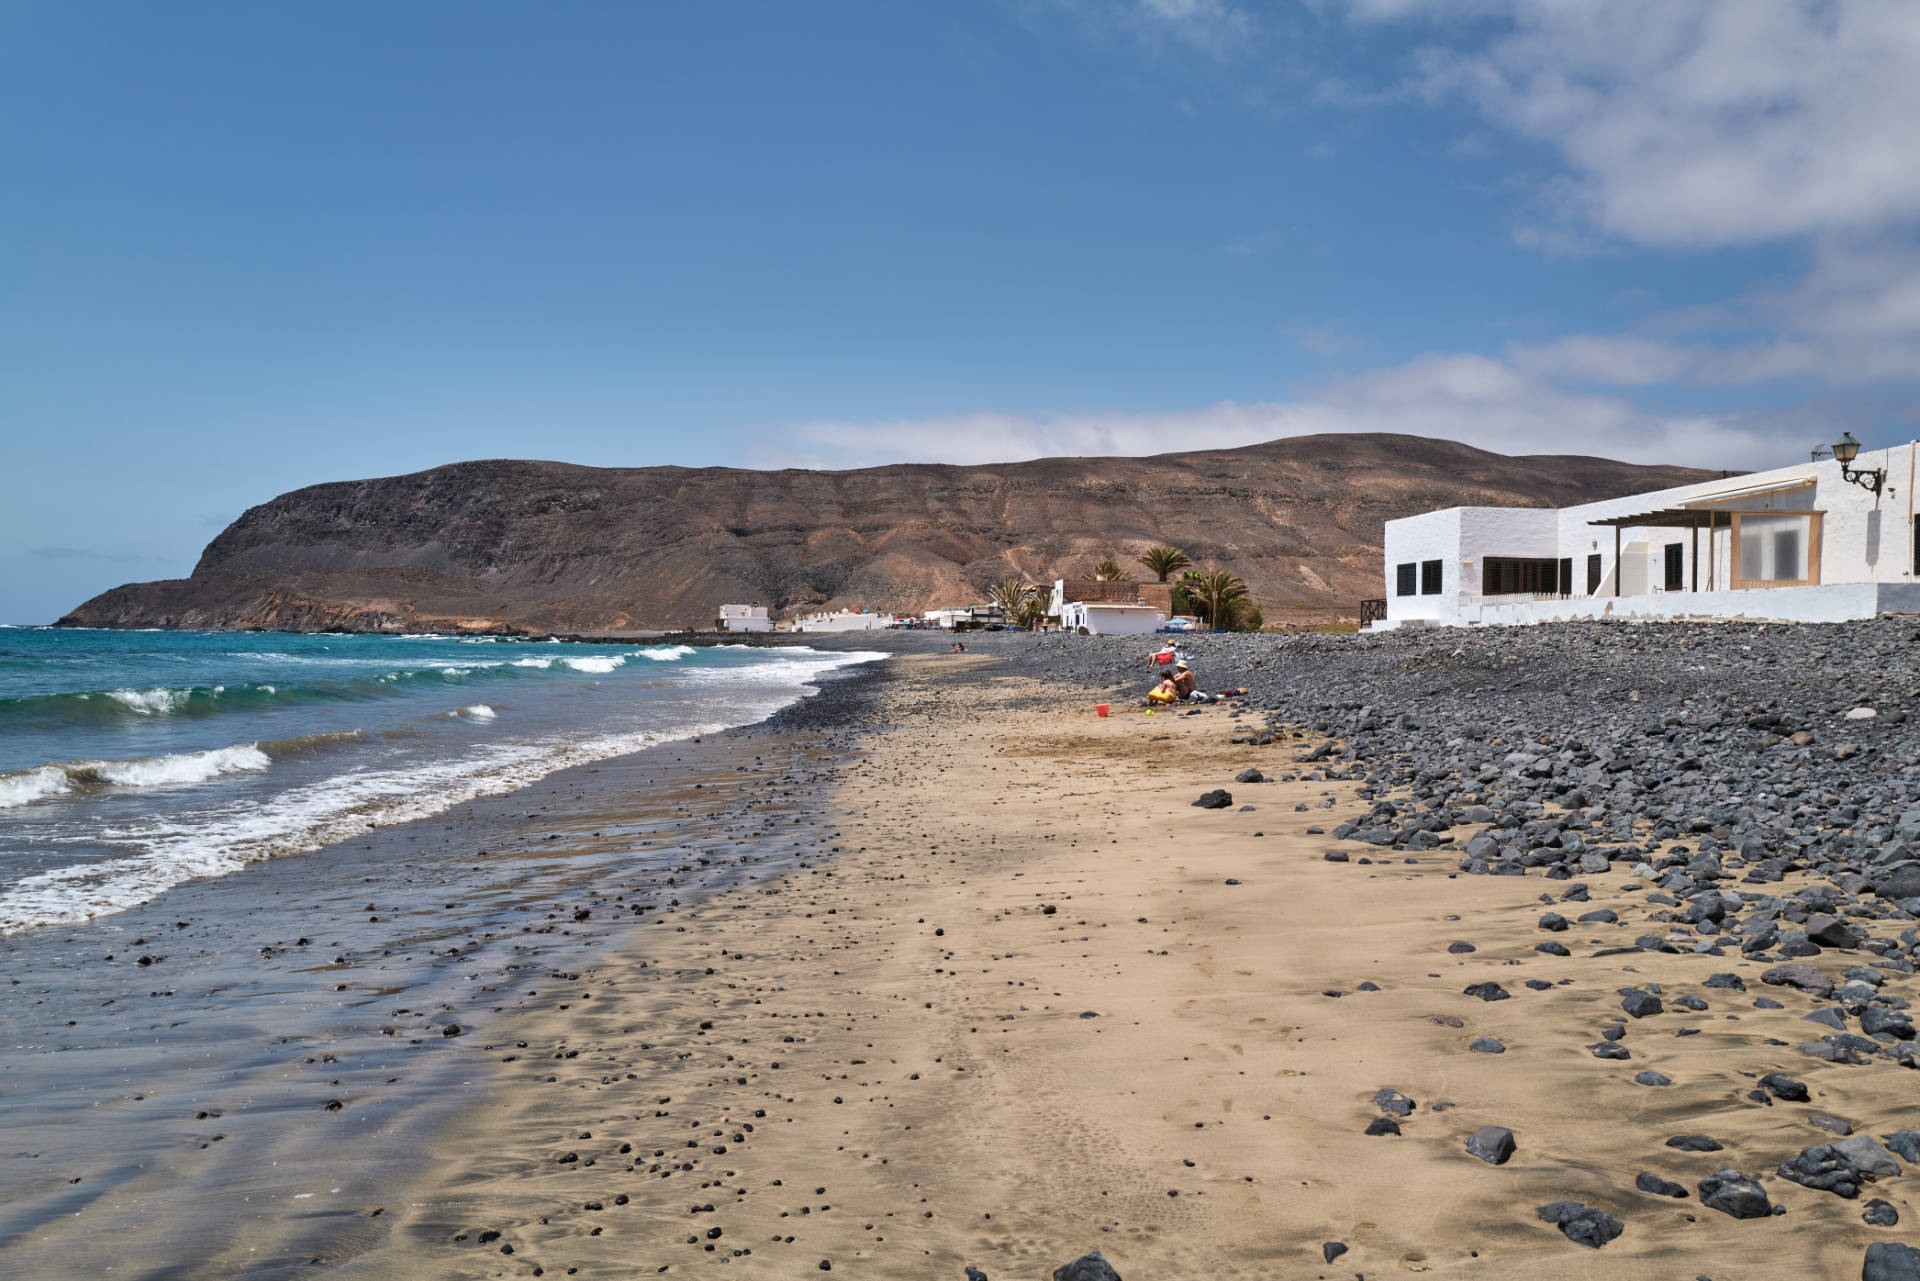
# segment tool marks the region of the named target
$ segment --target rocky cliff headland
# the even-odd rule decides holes
[[[251,508],[207,546],[190,578],[124,585],[89,600],[60,621],[69,626],[292,630],[494,632],[603,630],[708,624],[722,602],[768,603],[779,616],[841,606],[910,611],[983,598],[987,584],[1015,574],[1037,582],[1078,574],[1107,554],[1126,564],[1150,543],[1179,545],[1195,562],[1242,576],[1271,621],[1351,609],[1357,599],[1380,594],[1383,521],[1453,504],[1559,506],[1687,483],[1709,473],[1572,456],[1505,457],[1446,441],[1385,434],[1296,437],[1238,449],[1132,458],[1065,458],[972,467],[912,463],[844,471],[586,467],[543,461],[467,461],[404,476],[313,485]]]

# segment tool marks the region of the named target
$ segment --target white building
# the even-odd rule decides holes
[[[1088,633],[1098,635],[1135,635],[1155,632],[1166,616],[1153,606],[1138,604],[1092,602],[1067,602],[1061,607],[1061,626],[1066,630],[1075,632],[1084,627]]]
[[[773,630],[768,606],[730,604],[722,604],[716,622],[716,629],[722,631],[745,632],[769,632]]]
[[[1827,460],[1561,509],[1449,508],[1385,524],[1386,618],[1375,630],[1408,625],[1463,625],[1584,619],[1731,618],[1762,620],[1831,621],[1920,611],[1920,537],[1913,512],[1917,446],[1909,444],[1856,457],[1846,476],[1839,461]]]
[[[924,620],[944,629],[957,630],[975,630],[989,625],[1005,623],[1005,617],[997,607],[989,604],[977,604],[967,606],[947,607],[925,610],[923,616]]]
[[[1084,627],[1091,634],[1118,635],[1144,634],[1156,631],[1166,619],[1168,613],[1146,599],[1144,593],[1150,591],[1166,593],[1170,590],[1159,584],[1140,585],[1129,582],[1058,579],[1053,585],[1048,615],[1058,618],[1063,629],[1073,633]]]
[[[893,616],[863,611],[843,611],[817,613],[798,620],[793,625],[793,631],[818,633],[833,632],[866,631],[888,628],[895,622]]]

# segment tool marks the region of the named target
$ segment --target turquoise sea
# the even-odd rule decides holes
[[[190,879],[239,873],[261,859],[295,856],[379,827],[431,815],[474,797],[511,791],[555,770],[761,719],[814,690],[813,678],[876,654],[825,653],[802,648],[692,647],[668,644],[586,645],[474,638],[0,628],[0,933],[85,920],[146,901]]]

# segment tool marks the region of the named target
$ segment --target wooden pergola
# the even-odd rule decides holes
[[[1621,530],[1627,527],[1685,528],[1691,530],[1692,591],[1699,591],[1698,533],[1703,527],[1709,531],[1709,547],[1712,548],[1712,535],[1719,513],[1716,509],[1664,508],[1641,513],[1593,520],[1588,522],[1591,526],[1612,526],[1615,535],[1614,580],[1614,597],[1621,596]],[[1710,569],[1709,590],[1712,586]]]

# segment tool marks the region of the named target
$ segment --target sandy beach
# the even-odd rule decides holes
[[[732,897],[582,976],[600,998],[591,1017],[549,1009],[518,1024],[529,1048],[473,1123],[450,1131],[389,1246],[366,1259],[369,1270],[458,1274],[683,1272],[729,1262],[729,1275],[791,1276],[823,1266],[858,1276],[1039,1276],[1095,1247],[1126,1277],[1401,1274],[1579,1277],[1845,1275],[1871,1237],[1854,1202],[1792,1187],[1793,1232],[1633,1190],[1641,1170],[1684,1184],[1822,1140],[1810,1118],[1828,1113],[1875,1134],[1906,1124],[1908,1077],[1786,1062],[1812,1089],[1811,1103],[1754,1103],[1754,1078],[1784,1066],[1777,1045],[1806,1038],[1810,998],[1748,978],[1749,992],[1708,991],[1710,1009],[1628,1021],[1617,988],[1697,991],[1710,970],[1752,968],[1711,958],[1636,952],[1595,957],[1647,928],[1624,876],[1590,877],[1591,907],[1614,906],[1621,923],[1575,925],[1570,958],[1536,953],[1542,881],[1451,876],[1455,854],[1330,864],[1320,828],[1352,808],[1351,786],[1325,780],[1232,784],[1245,768],[1296,774],[1295,739],[1235,746],[1228,714],[1093,717],[1090,705],[1020,679],[994,679],[992,659],[902,658],[875,736],[836,786],[832,860]],[[1603,1253],[1572,1244],[1534,1210],[1564,1198],[1604,1208],[1630,1225]],[[1518,1150],[1500,1167],[1475,1158],[1464,1141],[1485,1124],[1510,1128]],[[1383,1088],[1413,1100],[1398,1136],[1367,1134]],[[1630,1063],[1597,1059],[1587,1049],[1610,1022],[1629,1022]],[[1234,788],[1233,808],[1198,811],[1189,802],[1221,784]],[[1706,1134],[1724,1146],[1702,1154],[1664,1146],[1674,1134]],[[1512,994],[1491,1002],[1464,993],[1488,981]],[[1635,1083],[1646,1069],[1673,1078],[1666,1088]]]
[[[813,740],[805,765],[783,755],[784,855],[744,866],[769,761],[807,736],[769,728],[708,743],[671,803],[707,806],[708,827],[656,832],[742,862],[742,875],[679,903],[668,875],[633,878],[612,860],[576,882],[593,915],[515,940],[493,1005],[469,1009],[454,1064],[432,1076],[432,1105],[363,1123],[375,1086],[342,1087],[340,1112],[302,1111],[301,1138],[247,1163],[268,1206],[186,1267],[143,1267],[133,1237],[88,1228],[112,1203],[16,1233],[8,1254],[74,1276],[113,1256],[135,1275],[554,1276],[725,1275],[1035,1278],[1095,1248],[1125,1277],[1698,1277],[1847,1276],[1881,1230],[1860,1221],[1866,1197],[1911,1212],[1898,1182],[1882,1180],[1853,1201],[1770,1177],[1784,1156],[1839,1135],[1886,1135],[1909,1124],[1912,1079],[1899,1067],[1822,1064],[1790,1048],[1828,1029],[1806,1023],[1814,998],[1762,980],[1758,961],[1635,948],[1669,914],[1621,864],[1578,881],[1458,874],[1459,850],[1381,851],[1329,833],[1365,807],[1340,760],[1301,761],[1328,738],[1300,726],[1244,743],[1231,705],[1178,715],[1122,706],[1100,719],[1087,695],[1026,677],[1000,656],[896,656],[862,696],[871,733]],[[1738,1219],[1700,1205],[1698,1182],[1729,1167],[1761,1175],[1785,1217]],[[1575,1243],[1536,1212],[1559,1200],[1597,1208],[1624,1226],[1601,1250]],[[299,1215],[279,1159],[318,1163],[355,1192]],[[1484,1126],[1511,1131],[1511,1157],[1495,1165],[1467,1148]],[[559,775],[587,823],[609,808],[609,793]],[[1776,1096],[1758,1080],[1783,1071],[1807,1086],[1804,1102]],[[1875,957],[1833,950],[1818,963],[1834,977]],[[1623,1012],[1623,992],[1663,998],[1644,1018]],[[1191,805],[1216,787],[1233,794],[1225,809]],[[1668,1146],[1682,1134],[1712,1139],[1711,1151]],[[1684,1197],[1636,1190],[1643,1172]],[[602,924],[643,898],[653,910]],[[1626,1058],[1595,1057],[1616,1036]]]

